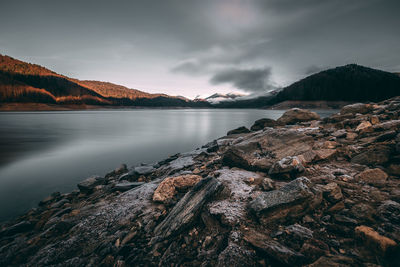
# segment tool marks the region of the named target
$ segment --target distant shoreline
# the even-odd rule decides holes
[[[0,112],[39,111],[71,111],[94,110],[121,110],[144,109],[232,109],[232,108],[212,107],[195,107],[161,106],[121,106],[99,105],[72,104],[66,105],[62,105],[39,103],[2,103],[0,106]],[[234,109],[255,109],[278,110],[285,110],[293,108],[302,108],[319,110],[339,109],[344,106],[355,102],[341,101],[285,101],[272,106],[261,108],[233,108]]]

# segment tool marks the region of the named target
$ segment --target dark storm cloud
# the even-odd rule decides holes
[[[241,89],[248,92],[256,92],[265,91],[268,89],[272,89],[273,86],[269,83],[269,78],[271,74],[271,69],[268,67],[264,68],[256,69],[230,69],[221,71],[216,74],[211,78],[210,82],[216,85],[224,83],[228,83],[232,84],[235,88]]]
[[[399,33],[400,21],[398,17],[400,9],[400,0],[354,0],[350,1],[336,0],[325,1],[315,0],[255,0],[251,1],[235,0],[148,0],[144,1],[126,0],[75,0],[65,1],[43,0],[2,0],[0,6],[2,13],[0,17],[0,52],[19,58],[47,66],[61,73],[79,78],[107,80],[135,87],[188,96],[213,92],[215,77],[219,77],[221,70],[255,70],[267,64],[273,68],[273,73],[267,75],[267,83],[262,85],[262,76],[250,86],[251,82],[240,82],[249,76],[237,71],[240,77],[221,83],[221,87],[231,85],[242,90],[267,87],[273,81],[281,85],[286,85],[312,72],[307,66],[333,66],[356,63],[389,71],[400,71]]]

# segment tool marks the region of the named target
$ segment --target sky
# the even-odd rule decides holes
[[[169,0],[129,0],[64,0],[0,0],[0,54],[5,54],[21,60],[42,65],[61,74],[79,79],[106,81],[153,93],[165,93],[193,98],[199,95],[203,97],[217,92],[221,93],[236,92],[258,95],[279,87],[283,87],[309,75],[328,68],[354,63],[393,72],[400,72],[400,0],[394,0]]]

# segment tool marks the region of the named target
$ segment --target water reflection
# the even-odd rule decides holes
[[[243,125],[250,127],[255,120],[266,117],[275,119],[279,117],[283,111],[256,110],[197,110],[190,109],[186,110],[144,110],[41,112],[0,113],[0,221],[22,213],[32,207],[36,206],[38,201],[54,191],[68,192],[74,189],[79,181],[93,174],[103,175],[123,163],[134,165],[143,162],[155,162],[175,153],[189,151],[225,134],[229,130]]]

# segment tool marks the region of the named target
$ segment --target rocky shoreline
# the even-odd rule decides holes
[[[175,155],[156,164],[130,167],[123,165],[104,177],[93,176],[78,184],[78,190],[65,194],[55,193],[40,202],[39,207],[0,227],[0,266],[306,266],[398,266],[400,234],[400,97],[374,104],[356,104],[345,106],[339,113],[321,120],[316,113],[298,109],[289,110],[278,121],[267,119],[258,120],[250,129],[243,127],[230,131],[227,136],[215,140],[194,151]]]

